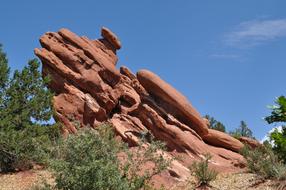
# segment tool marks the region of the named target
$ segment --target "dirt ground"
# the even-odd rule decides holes
[[[216,180],[210,183],[210,187],[204,188],[210,190],[277,190],[278,188],[275,182],[270,180],[263,181],[258,178],[255,174],[247,173],[237,173],[235,174],[219,174]],[[34,186],[41,183],[41,182],[45,181],[49,183],[54,183],[52,176],[49,171],[43,170],[31,170],[9,174],[0,174],[0,190],[30,190]],[[188,182],[183,182],[173,186],[172,190],[187,190],[204,189],[202,188],[197,188],[195,178],[191,177]],[[284,188],[278,190],[286,190],[286,184]]]
[[[7,174],[0,174],[0,190],[27,190],[31,189],[34,186],[43,181],[47,181],[49,183],[53,183],[53,180],[51,175],[50,172],[49,172],[45,170],[31,170],[27,171],[24,171],[15,173]]]

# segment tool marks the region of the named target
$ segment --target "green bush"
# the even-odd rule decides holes
[[[282,180],[286,179],[286,167],[278,158],[274,153],[270,147],[264,146],[257,147],[256,149],[252,149],[246,146],[241,150],[241,153],[245,158],[247,162],[247,165],[250,171],[257,174],[266,179],[275,179]]]
[[[59,132],[57,124],[52,126],[34,126],[26,127],[24,130],[18,131],[8,128],[4,130],[0,130],[0,172],[11,172],[15,171],[20,170],[30,169],[35,163],[40,164],[46,164],[49,158],[49,153],[55,141],[59,136]]]
[[[109,125],[104,125],[95,130],[86,128],[82,129],[75,135],[71,135],[65,140],[61,142],[54,152],[54,159],[51,160],[50,165],[56,180],[56,188],[66,190],[76,190],[80,189],[85,190],[90,190],[94,189],[101,190],[112,189],[121,190],[136,190],[144,187],[153,174],[166,168],[167,166],[162,156],[162,155],[153,154],[158,150],[156,145],[150,145],[148,149],[142,148],[147,153],[144,153],[145,157],[143,160],[136,157],[137,153],[141,155],[141,151],[136,152],[135,154],[129,151],[126,146],[115,139],[112,129]],[[138,175],[139,168],[147,161],[155,161],[158,167],[151,172],[147,172],[143,175]],[[122,154],[128,158],[120,162],[118,158],[119,154]]]
[[[198,162],[194,162],[190,168],[189,168],[194,174],[198,182],[199,187],[200,186],[209,185],[209,181],[210,182],[216,179],[218,172],[217,172],[214,170],[210,169],[208,164],[210,159],[211,159],[211,155],[209,154],[205,155],[204,154],[204,158],[202,161]]]

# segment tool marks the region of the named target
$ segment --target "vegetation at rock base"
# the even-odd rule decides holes
[[[226,129],[224,125],[224,124],[219,121],[218,122],[215,118],[208,115],[205,115],[205,118],[208,119],[208,120],[210,124],[209,128],[213,129],[223,132],[227,131],[226,130]]]
[[[169,163],[158,151],[162,148],[162,144],[155,141],[147,147],[140,145],[138,149],[134,153],[128,150],[125,144],[122,143],[115,139],[111,125],[106,124],[99,127],[95,130],[86,128],[81,130],[75,135],[71,135],[64,141],[63,141],[55,148],[53,157],[50,162],[50,165],[56,179],[56,189],[67,189],[72,190],[83,189],[103,189],[134,190],[148,187],[147,184],[152,176],[160,172],[168,167]],[[148,162],[151,162],[155,164],[153,169],[143,171],[141,167]],[[128,159],[117,159],[122,156]],[[144,172],[143,174],[139,175],[140,170]]]
[[[209,185],[209,181],[210,182],[214,180],[215,180],[218,174],[216,171],[209,168],[209,162],[211,158],[211,156],[210,154],[206,154],[202,160],[203,161],[195,162],[193,163],[191,167],[188,168],[194,173],[194,175],[198,182],[198,186],[204,186]]]
[[[272,150],[270,145],[264,145],[253,149],[252,149],[247,146],[244,147],[241,151],[241,153],[245,158],[247,162],[248,169],[252,172],[257,174],[263,178],[268,179],[286,180],[286,167],[278,158]]]
[[[276,129],[271,133],[269,135],[270,142],[265,141],[263,145],[253,150],[246,146],[242,151],[242,155],[246,158],[248,167],[251,171],[259,175],[264,178],[268,178],[280,180],[286,180],[286,164],[285,166],[286,160],[286,127],[282,125],[282,131],[278,131],[278,129]],[[272,111],[270,116],[266,117],[265,119],[269,124],[273,123],[286,122],[286,99],[284,96],[280,96],[275,100],[276,105],[270,106]]]
[[[49,127],[34,126],[30,126],[21,131],[17,131],[9,129],[7,130],[0,130],[0,171],[3,172],[13,172],[13,171],[30,169],[34,164],[46,164],[49,158],[49,154],[50,150],[54,144],[54,141],[51,139],[57,138],[59,132],[57,124]]]

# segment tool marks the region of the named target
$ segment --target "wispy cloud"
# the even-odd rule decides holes
[[[236,54],[232,54],[222,53],[216,53],[209,55],[214,58],[229,59],[236,59],[240,58],[240,56]]]
[[[236,47],[251,47],[270,41],[275,40],[279,38],[286,37],[286,19],[277,19],[275,20],[253,20],[240,23],[234,30],[229,33],[225,35],[225,43],[228,45]]]

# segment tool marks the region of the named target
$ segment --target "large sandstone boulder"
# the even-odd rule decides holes
[[[111,122],[118,136],[132,147],[136,147],[142,134],[149,134],[165,142],[168,148],[167,157],[180,156],[184,159],[174,161],[169,171],[169,177],[178,180],[187,179],[188,167],[192,161],[197,160],[209,152],[213,157],[210,163],[220,171],[235,171],[245,163],[242,156],[237,153],[244,144],[224,133],[208,129],[207,123],[191,104],[187,98],[158,76],[148,70],[141,70],[135,75],[126,67],[116,68],[117,59],[116,50],[121,49],[121,44],[117,36],[108,29],[102,28],[102,39],[92,40],[86,37],[81,37],[66,29],[62,29],[57,32],[48,32],[40,38],[41,48],[36,48],[35,53],[42,61],[44,75],[50,75],[51,81],[49,87],[55,94],[53,101],[56,119],[64,124],[63,131],[66,135],[70,133],[76,133],[79,128],[88,126],[94,128],[104,122]]]
[[[209,129],[209,133],[207,135],[203,136],[203,139],[208,143],[215,146],[220,147],[226,148],[233,151],[238,152],[242,149],[244,145],[238,140],[234,138],[227,134],[217,130],[211,129]]]
[[[242,143],[247,145],[252,148],[256,148],[262,145],[259,141],[256,140],[251,138],[245,137],[241,136],[243,137],[239,137],[238,140],[242,142]]]
[[[183,123],[190,126],[192,128],[201,136],[208,135],[208,128],[206,124],[200,115],[193,107],[186,97],[184,96],[170,85],[155,74],[147,70],[142,70],[137,73],[137,77],[140,83],[147,91],[157,103],[169,113],[176,117]]]

